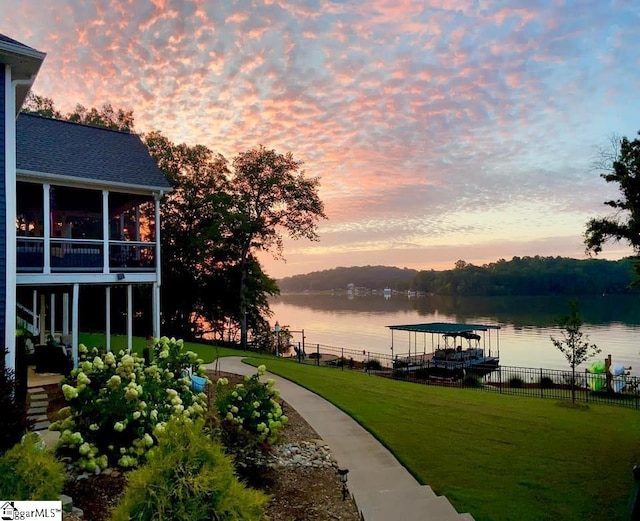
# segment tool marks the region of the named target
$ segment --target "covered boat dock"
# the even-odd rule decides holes
[[[461,370],[472,366],[497,367],[499,360],[499,325],[436,322],[430,323],[397,325],[387,326],[392,332],[391,347],[395,367],[436,367],[441,369]],[[394,356],[395,336],[400,331],[408,333],[409,345],[408,355],[399,353]],[[428,336],[432,337],[428,351]],[[491,334],[491,330],[495,331],[494,340]],[[422,341],[419,346],[419,335]],[[413,343],[413,353],[411,348]]]

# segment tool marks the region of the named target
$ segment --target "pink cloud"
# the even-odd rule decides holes
[[[212,3],[203,1],[128,3],[115,0],[86,3],[68,0],[52,5],[26,0],[17,9],[7,0],[0,0],[6,16],[0,23],[0,31],[48,53],[34,90],[54,98],[61,110],[68,111],[77,103],[92,107],[108,101],[117,107],[134,108],[139,131],[159,129],[176,142],[202,143],[230,158],[239,151],[261,144],[292,153],[306,163],[307,174],[321,176],[321,192],[333,225],[345,224],[364,237],[384,219],[411,222],[426,215],[446,221],[452,208],[465,204],[498,209],[510,201],[541,200],[550,211],[578,208],[586,213],[600,209],[601,186],[589,170],[590,147],[614,131],[632,134],[637,124],[630,116],[640,109],[630,87],[640,84],[636,55],[631,52],[638,40],[632,10],[609,11],[593,0],[583,13],[555,3],[544,9],[532,4],[437,0],[423,2],[376,0],[367,3],[295,2]],[[438,225],[442,233],[454,233],[456,222]],[[407,232],[399,225],[392,234],[401,241]],[[342,240],[333,235],[325,241]]]

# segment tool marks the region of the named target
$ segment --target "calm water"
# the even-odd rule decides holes
[[[307,346],[318,343],[328,345],[390,354],[391,332],[386,326],[393,325],[432,322],[461,322],[501,325],[499,336],[501,365],[568,369],[567,361],[551,342],[550,335],[560,338],[561,331],[556,325],[559,317],[568,314],[567,297],[428,297],[411,299],[396,294],[386,301],[383,296],[355,297],[324,295],[284,295],[270,303],[274,314],[273,320],[294,330],[305,330]],[[614,362],[633,367],[632,374],[640,376],[640,297],[633,296],[580,297],[579,306],[584,323],[583,331],[602,351],[597,358],[612,354]],[[406,353],[415,349],[416,340],[406,332],[395,332],[393,337],[394,353]],[[417,336],[418,349],[422,352],[423,342],[422,335]],[[427,343],[427,352],[431,351],[430,334]],[[301,341],[300,334],[294,334],[295,342]],[[495,333],[491,335],[494,348]]]

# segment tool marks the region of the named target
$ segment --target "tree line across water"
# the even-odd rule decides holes
[[[384,266],[343,267],[285,278],[277,282],[282,292],[326,291],[345,290],[349,284],[359,287],[382,291],[385,287],[397,291],[414,291],[444,295],[477,296],[515,296],[616,294],[639,293],[640,287],[632,286],[635,278],[633,257],[615,261],[596,259],[581,260],[561,257],[514,257],[510,260],[501,259],[493,263],[477,266],[462,260],[457,261],[453,269],[440,271],[403,269]]]

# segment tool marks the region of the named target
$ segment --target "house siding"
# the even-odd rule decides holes
[[[4,344],[6,323],[5,319],[6,305],[6,228],[7,224],[4,216],[6,215],[6,153],[5,130],[6,95],[5,88],[6,88],[5,75],[6,73],[4,65],[0,64],[0,215],[4,217],[0,220],[0,344],[4,349]]]

